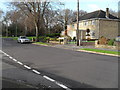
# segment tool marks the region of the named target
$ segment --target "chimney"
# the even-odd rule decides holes
[[[109,8],[106,8],[106,18],[109,18]]]

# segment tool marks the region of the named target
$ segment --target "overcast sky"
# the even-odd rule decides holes
[[[120,0],[79,0],[80,4],[80,9],[84,10],[88,12],[91,12],[97,10],[101,10],[99,9],[103,10],[106,10],[107,7],[113,10],[118,11],[118,3]],[[77,0],[62,0],[66,2],[66,8],[72,9],[75,10],[77,9]]]
[[[96,10],[100,10],[100,9],[105,11],[105,10],[107,7],[113,10],[118,11],[118,3],[120,0],[79,0],[80,4],[80,9],[83,10],[88,11],[86,12],[91,12]],[[65,3],[65,7],[63,5],[63,8],[66,8],[73,10],[77,10],[77,0],[59,0],[60,1],[64,2]],[[0,8],[5,11],[6,10],[8,9],[6,7],[8,6],[5,5],[5,1],[10,1],[8,0],[2,0],[4,1],[0,1]],[[59,1],[57,0],[53,0],[51,1],[56,1],[54,2]]]

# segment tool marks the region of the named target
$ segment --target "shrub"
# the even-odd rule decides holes
[[[51,41],[58,41],[58,39],[56,38],[50,38]]]
[[[60,33],[55,33],[51,34],[46,34],[46,37],[59,37],[60,35]]]
[[[46,41],[50,39],[50,37],[44,37],[44,41]]]
[[[114,45],[114,41],[116,40],[112,39],[108,41],[108,45],[112,45],[113,46]]]
[[[44,36],[40,36],[39,39],[41,42],[46,42],[44,38],[46,37]]]

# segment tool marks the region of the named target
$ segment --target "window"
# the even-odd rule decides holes
[[[92,23],[92,25],[95,25],[95,20],[93,20]]]
[[[85,21],[84,24],[85,26],[89,24],[88,21]]]
[[[92,36],[95,36],[95,34],[96,33],[92,32]]]
[[[22,37],[20,38],[22,39],[26,39],[26,37],[24,36]]]
[[[84,22],[85,27],[87,24],[87,22]]]
[[[74,28],[74,25],[71,26]]]

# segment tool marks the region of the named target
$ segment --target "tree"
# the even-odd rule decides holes
[[[114,11],[115,10],[110,9],[110,14],[112,14],[114,16],[118,17],[118,12]]]
[[[38,41],[39,32],[43,33],[44,28],[45,24],[45,17],[44,19],[45,15],[44,17],[45,13],[48,13],[45,11],[49,10],[51,4],[49,3],[51,2],[44,1],[46,2],[39,1],[41,2],[30,2],[24,3],[26,2],[18,3],[20,2],[14,3],[12,3],[12,4],[24,12],[25,15],[29,18],[33,17],[31,18],[33,18],[33,22],[35,27],[36,33],[36,41]]]
[[[39,34],[40,35],[44,35],[48,33],[57,32],[55,28],[55,27],[58,28],[59,26],[58,32],[62,31],[64,29],[66,25],[72,23],[75,18],[75,14],[74,11],[68,9],[62,10],[58,9],[59,3],[57,3],[58,5],[55,6],[54,7],[54,10],[52,6],[56,4],[53,4],[53,2],[46,2],[48,1],[42,2],[43,1],[39,2],[15,2],[9,3],[14,7],[13,11],[10,11],[10,19],[13,25],[14,24],[13,26],[15,26],[16,23],[16,32],[22,27],[18,27],[18,26],[22,26],[25,35],[27,35],[27,32],[35,32],[36,36],[36,41],[38,41]],[[61,29],[62,27],[63,29]],[[53,31],[54,30],[56,31]]]
[[[3,13],[3,12],[0,8],[0,19],[1,17]]]
[[[2,35],[2,29],[3,25],[1,24],[3,24],[1,20],[0,21],[0,27],[1,31],[0,29],[0,35]],[[0,8],[0,19],[1,17],[3,13],[3,12]]]

